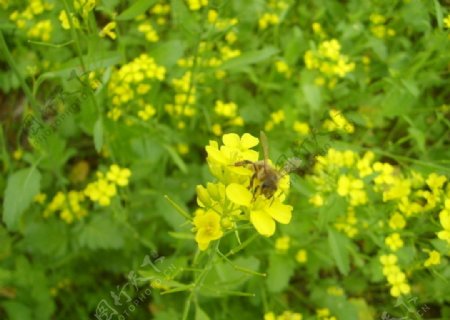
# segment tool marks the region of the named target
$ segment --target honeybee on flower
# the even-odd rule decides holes
[[[208,184],[206,188],[202,186],[197,186],[197,201],[201,209],[196,215],[194,222],[196,234],[196,240],[199,245],[200,250],[206,250],[210,242],[221,238],[224,234],[223,230],[239,228],[239,223],[246,220],[250,222],[259,234],[269,237],[275,233],[276,222],[287,224],[291,221],[293,207],[283,203],[289,189],[289,176],[273,166],[268,158],[267,139],[263,133],[261,136],[264,154],[264,160],[258,160],[258,152],[251,149],[259,143],[259,139],[247,133],[240,137],[236,134],[232,133],[222,136],[223,144],[220,148],[216,141],[211,141],[206,148],[208,155],[207,160],[211,173],[217,178],[217,182]]]

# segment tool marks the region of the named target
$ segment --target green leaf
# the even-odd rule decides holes
[[[37,223],[30,224],[25,231],[25,237],[24,242],[31,252],[36,252],[55,257],[61,256],[67,252],[68,242],[67,230],[65,223],[60,220],[50,220]]]
[[[435,8],[437,22],[439,29],[443,30],[443,14],[442,9],[438,1],[439,0],[434,0],[434,4]]]
[[[185,49],[185,45],[183,41],[177,40],[170,40],[172,41],[158,43],[158,46],[154,49],[150,51],[150,55],[154,58],[157,63],[166,67],[170,67],[174,66],[179,59],[183,56]]]
[[[95,149],[99,154],[101,150],[103,145],[103,123],[102,118],[99,118],[96,122],[94,126],[94,130],[93,133]]]
[[[328,228],[328,239],[330,250],[337,266],[340,272],[346,276],[349,272],[349,252],[347,247],[348,245],[348,240],[345,236],[338,232],[337,232],[331,228]]]
[[[304,94],[305,98],[307,102],[310,106],[313,111],[318,110],[319,110],[321,103],[321,93],[320,88],[313,84],[306,84],[302,85],[302,90]]]
[[[4,197],[4,209],[3,220],[9,229],[11,230],[15,229],[18,221],[31,202],[33,198],[40,190],[40,182],[41,176],[39,172],[36,168],[32,167],[33,168],[23,169],[12,174],[8,179]]]
[[[210,319],[208,315],[197,305],[196,308],[195,316],[195,320],[208,320]]]
[[[183,160],[182,159],[178,154],[171,146],[167,145],[163,145],[163,146],[168,152],[170,156],[174,162],[183,173],[187,173],[187,167]]]
[[[242,67],[260,62],[268,59],[272,56],[278,53],[278,49],[274,47],[267,47],[260,50],[250,51],[244,53],[235,58],[229,60],[222,64],[222,69],[226,70],[242,68]]]
[[[183,0],[171,0],[171,9],[173,23],[176,27],[180,27],[184,31],[184,35],[198,36],[201,31],[201,29],[199,25],[194,18],[190,10],[189,11]]]
[[[95,215],[89,223],[83,227],[79,236],[79,241],[82,246],[87,247],[91,249],[118,249],[122,247],[124,242],[122,233],[122,229],[109,218],[106,213],[96,213]]]
[[[294,272],[294,265],[290,259],[286,256],[277,254],[272,254],[269,259],[269,265],[267,281],[268,290],[271,292],[280,292],[287,288],[289,284],[289,281]]]
[[[158,1],[155,0],[140,0],[135,2],[129,7],[117,16],[116,20],[130,20],[141,14],[142,14],[154,4]]]
[[[32,318],[31,308],[24,304],[17,301],[5,301],[1,303],[2,308],[5,310],[8,316],[8,319],[13,320],[26,320],[30,319],[31,320]]]

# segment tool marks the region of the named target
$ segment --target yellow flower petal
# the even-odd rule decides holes
[[[258,138],[255,137],[247,133],[246,133],[242,136],[241,141],[242,147],[249,149],[257,145],[259,142]]]
[[[290,222],[292,215],[292,211],[293,207],[288,205],[285,205],[279,202],[280,201],[275,201],[271,206],[265,209],[266,212],[274,219],[280,223],[284,224],[288,224]]]
[[[225,134],[222,139],[224,144],[225,145],[227,146],[238,147],[240,143],[240,139],[238,135],[234,133],[228,133],[230,134]]]
[[[249,206],[253,196],[249,190],[243,186],[239,184],[235,183],[231,183],[233,184],[228,185],[226,189],[226,194],[229,199],[233,202],[239,205],[248,206]]]
[[[252,224],[253,224],[255,228],[261,235],[269,237],[273,235],[275,231],[275,226],[276,228],[275,222],[271,217],[271,216],[264,211],[260,210],[250,211],[250,220]]]

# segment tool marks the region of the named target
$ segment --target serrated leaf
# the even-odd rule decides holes
[[[260,50],[250,51],[244,53],[238,56],[223,63],[222,68],[226,70],[242,68],[242,67],[260,62],[268,59],[279,51],[276,47],[267,47]]]
[[[155,0],[140,0],[135,2],[129,7],[117,16],[116,20],[130,20],[141,14],[142,14],[154,4],[158,1]]]
[[[94,130],[93,133],[95,149],[99,154],[101,150],[103,145],[103,122],[101,118],[99,118],[96,122],[94,126]]]
[[[336,231],[331,228],[328,228],[328,237],[329,247],[337,267],[342,274],[347,275],[349,272],[349,252],[347,247],[348,245],[348,239],[343,235]]]
[[[79,241],[82,246],[87,247],[91,249],[118,249],[122,247],[124,242],[121,230],[111,219],[104,214],[96,213],[96,214],[89,223],[84,226],[79,236]]]
[[[4,208],[3,219],[9,230],[15,229],[18,221],[31,202],[34,196],[39,193],[41,176],[38,170],[34,168],[23,169],[12,174],[8,179],[4,197]]]

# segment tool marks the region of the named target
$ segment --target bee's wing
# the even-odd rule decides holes
[[[264,132],[262,131],[260,131],[260,139],[263,150],[264,160],[264,167],[265,171],[267,167],[267,161],[269,157],[269,150],[267,138]]]
[[[291,173],[296,171],[300,168],[302,164],[302,160],[296,157],[292,157],[288,159],[287,159],[280,171],[283,176]]]

